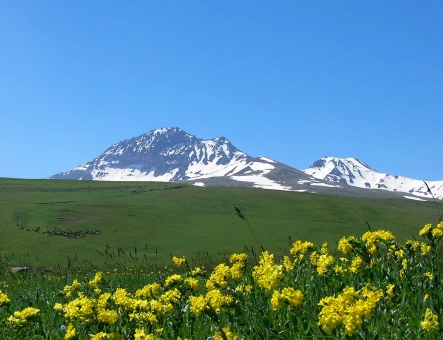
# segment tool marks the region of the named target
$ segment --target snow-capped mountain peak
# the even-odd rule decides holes
[[[361,188],[376,189],[382,189],[390,191],[407,193],[423,197],[430,198],[431,196],[423,180],[419,180],[405,177],[377,172],[376,170],[360,160],[355,158],[346,158],[325,157],[314,162],[312,166],[304,171],[307,174],[316,178],[328,181],[342,183]],[[436,198],[443,199],[443,181],[429,181],[428,184],[432,192]]]
[[[241,161],[245,162],[252,158],[236,148],[224,137],[206,140],[199,139],[177,127],[156,129],[136,137],[122,141],[113,145],[102,154],[93,160],[78,167],[68,172],[55,175],[51,178],[89,179],[112,180],[178,181],[204,175],[215,171],[219,171]]]

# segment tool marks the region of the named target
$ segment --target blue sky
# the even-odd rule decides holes
[[[118,1],[0,1],[0,177],[40,178],[71,169],[94,158],[114,143],[162,127],[177,126],[203,139],[225,136],[237,147],[252,156],[264,155],[299,169],[305,169],[322,156],[357,157],[382,172],[429,180],[443,179],[442,135],[443,131],[443,1],[434,1]]]

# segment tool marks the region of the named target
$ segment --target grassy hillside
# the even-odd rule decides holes
[[[346,235],[360,235],[367,230],[366,221],[375,229],[382,228],[391,230],[400,240],[412,237],[426,223],[438,221],[438,210],[433,202],[418,202],[401,199],[385,199],[381,200],[241,188],[204,188],[171,183],[106,182],[0,179],[0,255],[13,257],[12,262],[16,264],[45,265],[52,263],[67,264],[67,258],[101,263],[113,256],[124,258],[137,257],[160,263],[169,260],[170,254],[184,255],[191,259],[208,253],[213,257],[243,251],[245,246],[257,249],[261,246],[277,254],[289,247],[288,238],[308,240],[317,244],[327,241],[333,249],[337,240]],[[256,235],[256,242],[247,223],[236,215],[234,206],[239,207]],[[57,231],[66,235],[84,234],[85,238],[71,238],[63,236],[47,236]]]

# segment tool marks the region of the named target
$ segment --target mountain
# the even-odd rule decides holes
[[[380,189],[394,192],[405,193],[429,199],[432,198],[424,181],[401,176],[387,174],[378,172],[374,169],[359,159],[353,158],[343,158],[325,157],[314,162],[312,166],[303,172],[318,179],[362,188],[373,189]],[[443,199],[443,181],[429,181],[427,183],[435,198],[439,199]],[[406,198],[418,199],[406,194]]]
[[[367,197],[382,198],[399,197],[398,193],[380,190],[370,182],[368,186],[357,186],[353,182],[358,173],[354,165],[353,172],[349,171],[349,178],[338,171],[326,171],[322,160],[315,163],[312,174],[307,169],[306,173],[266,157],[253,157],[239,150],[225,137],[203,140],[176,127],[153,130],[139,136],[119,142],[111,146],[96,158],[69,171],[59,173],[49,178],[54,179],[96,180],[113,181],[146,181],[183,182],[199,186],[222,186],[247,187],[315,193],[321,193]],[[375,171],[361,162],[359,166],[369,171]],[[328,175],[322,176],[324,171]]]
[[[294,181],[312,179],[301,171],[291,168],[265,157],[254,158],[239,150],[224,137],[205,140],[200,139],[176,127],[153,130],[143,135],[114,144],[98,157],[67,172],[59,173],[49,178],[56,179],[101,180],[118,181],[169,181],[173,182],[190,181],[196,185],[212,185],[249,186],[269,189],[292,190],[291,186],[283,183],[282,177]]]

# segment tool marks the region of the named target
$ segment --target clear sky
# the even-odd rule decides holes
[[[443,1],[435,1],[108,1],[0,1],[0,177],[40,178],[71,169],[96,157],[112,144],[161,127],[177,126],[203,139],[225,136],[238,148],[252,156],[266,156],[299,169],[305,169],[322,156],[357,157],[381,172],[429,180],[443,180]]]

